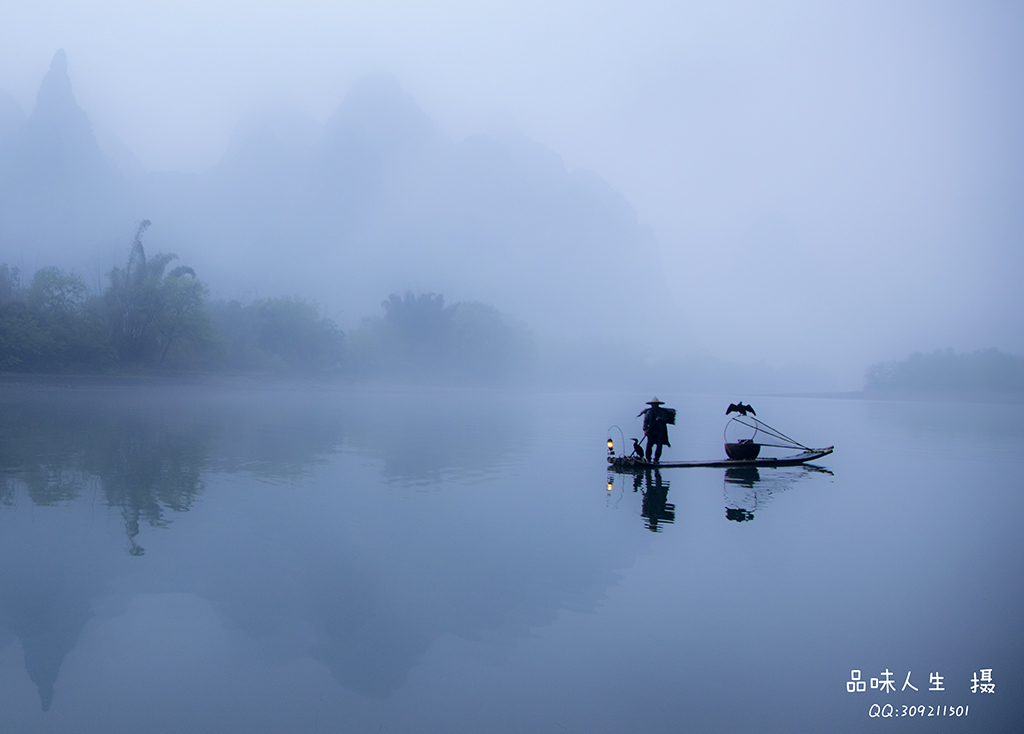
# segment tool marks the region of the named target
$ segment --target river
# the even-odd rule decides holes
[[[668,469],[639,476],[608,474],[605,441],[640,435],[638,414],[648,394],[372,388],[244,383],[166,385],[7,383],[0,387],[0,725],[10,732],[575,732],[1016,731],[1024,720],[1024,533],[1024,424],[1019,403],[661,394],[679,415],[663,460],[721,457],[725,406],[742,398],[765,420],[810,446],[835,444],[835,452],[810,466],[740,472],[720,469]]]

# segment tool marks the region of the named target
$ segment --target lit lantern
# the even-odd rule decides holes
[[[615,453],[614,452],[614,445],[613,441],[610,437],[607,442],[607,445],[609,454]]]

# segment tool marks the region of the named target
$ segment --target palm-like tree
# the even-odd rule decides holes
[[[110,287],[105,295],[114,338],[121,361],[127,363],[139,363],[158,353],[161,364],[174,340],[197,336],[205,323],[205,286],[197,280],[193,269],[186,266],[175,267],[165,278],[164,273],[169,263],[178,258],[174,253],[160,253],[147,258],[142,242],[143,235],[152,223],[144,219],[137,227],[128,261],[124,269],[116,267],[110,272]]]

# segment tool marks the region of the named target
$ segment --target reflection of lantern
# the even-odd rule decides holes
[[[612,482],[608,482],[607,485],[607,491],[609,492],[613,491],[613,484]]]
[[[607,442],[607,445],[609,454],[613,454],[614,452],[614,445],[613,441],[610,437]]]

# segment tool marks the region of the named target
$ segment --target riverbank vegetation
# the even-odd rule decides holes
[[[1008,354],[995,349],[982,350],[969,353],[957,353],[950,349],[927,353],[915,352],[905,359],[877,363],[868,368],[865,377],[865,390],[881,392],[923,392],[944,393],[969,392],[1024,393],[1024,357]]]
[[[150,222],[139,224],[126,264],[108,272],[106,288],[100,293],[90,292],[80,275],[53,267],[41,268],[26,285],[18,268],[0,263],[0,372],[76,374],[128,374],[190,372],[404,378],[504,380],[526,365],[532,355],[532,338],[526,328],[490,306],[473,301],[446,305],[440,294],[392,294],[382,303],[383,315],[370,317],[346,334],[312,302],[293,296],[262,298],[246,303],[236,300],[209,300],[209,289],[190,266],[178,264],[174,253],[147,254],[142,241]]]

